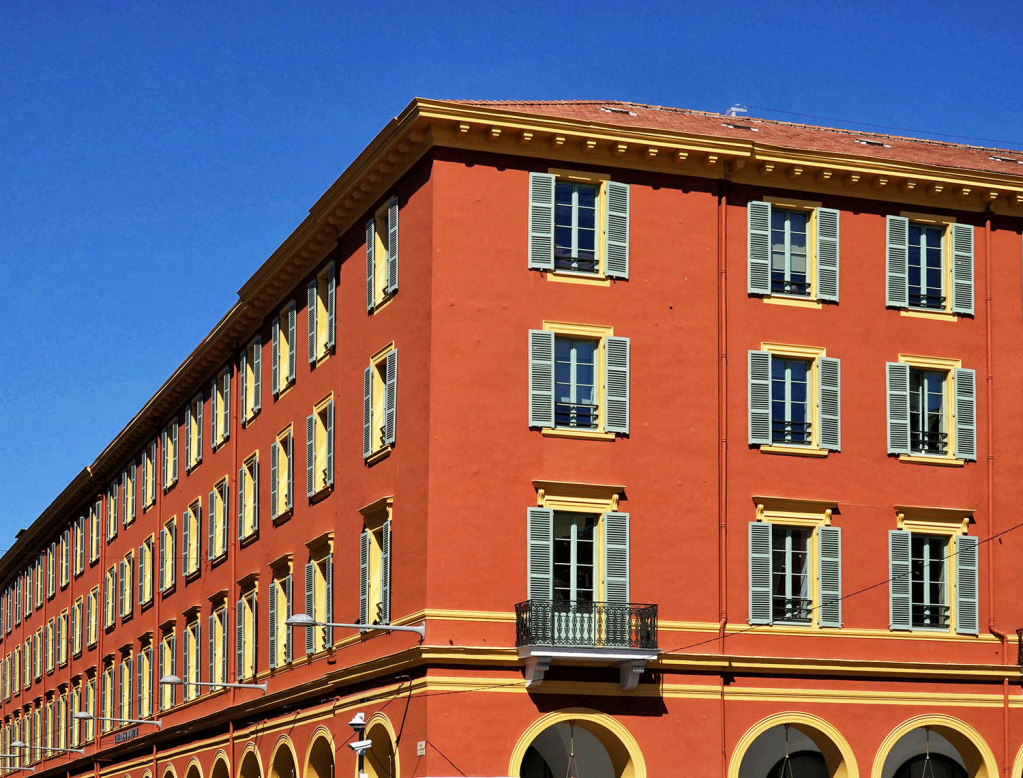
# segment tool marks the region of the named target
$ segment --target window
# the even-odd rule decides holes
[[[143,719],[153,716],[153,690],[152,667],[153,651],[151,637],[145,637],[137,657],[136,709],[138,718]]]
[[[44,629],[41,625],[36,631],[32,639],[33,669],[34,681],[40,681],[43,675],[44,653]]]
[[[165,493],[177,483],[178,477],[178,446],[179,424],[178,419],[174,419],[161,431],[161,481]]]
[[[102,505],[101,500],[97,499],[90,512],[89,523],[89,536],[88,540],[89,550],[89,559],[91,565],[99,560],[101,540],[100,528]]]
[[[334,408],[333,397],[329,396],[316,405],[313,414],[307,417],[306,428],[306,469],[307,497],[312,498],[319,493],[333,486],[334,476]]]
[[[236,604],[236,636],[241,639],[236,641],[236,680],[254,678],[256,673],[257,639],[257,590],[255,584],[243,590]]]
[[[116,538],[118,530],[118,521],[117,510],[119,498],[118,490],[116,482],[111,484],[108,490],[106,500],[106,538],[108,543]]]
[[[806,201],[772,198],[767,201],[750,201],[747,208],[748,236],[748,293],[786,304],[820,306],[820,301],[839,302],[839,211]]]
[[[21,683],[22,653],[20,647],[15,647],[12,652],[11,659],[11,685],[16,695],[20,691]]]
[[[134,551],[130,551],[124,557],[120,564],[119,604],[118,613],[123,620],[131,617],[133,609],[134,597],[133,576],[135,564],[135,558]]]
[[[138,590],[138,602],[141,607],[152,602],[154,593],[153,586],[153,567],[154,537],[151,535],[145,539],[138,549],[138,565],[136,578]]]
[[[160,585],[160,591],[164,593],[175,586],[175,574],[177,557],[175,551],[175,543],[176,523],[174,517],[161,528],[160,561],[159,575]],[[183,565],[186,554],[186,549],[182,549]]]
[[[84,572],[85,566],[86,538],[86,520],[84,516],[79,517],[74,526],[74,575],[76,578]]]
[[[978,539],[965,534],[971,520],[955,510],[897,508],[900,529],[889,531],[890,629],[897,630],[953,631],[962,634],[978,635]]]
[[[247,425],[261,409],[261,338],[258,332],[245,348],[241,351],[239,369],[241,414],[241,422],[243,426]]]
[[[70,707],[73,712],[84,711],[88,711],[88,708],[84,707],[82,699],[81,681],[74,681],[70,690]],[[70,738],[69,746],[73,748],[77,747],[83,742],[82,737],[82,725],[81,720],[77,719],[72,716],[70,723]]]
[[[226,602],[220,601],[214,605],[209,617],[209,640],[208,679],[211,684],[222,684],[228,682],[227,665],[227,639],[228,631]],[[213,687],[214,692],[219,690]]]
[[[271,519],[275,520],[289,513],[293,506],[293,440],[292,429],[290,426],[279,434],[271,448]]]
[[[111,660],[104,664],[102,674],[101,697],[101,732],[109,732],[113,727],[113,722],[109,720],[114,718],[114,700],[115,696],[114,679],[114,668],[113,661]]]
[[[54,702],[51,694],[46,700],[44,710],[44,728],[43,747],[47,749],[52,749],[54,742]],[[42,757],[48,756],[48,752],[43,752]]]
[[[255,535],[258,531],[259,518],[258,479],[258,452],[253,454],[243,462],[238,475],[238,540],[243,541]]]
[[[311,555],[311,559],[305,566],[305,613],[318,622],[330,623],[334,621],[333,608],[333,558],[329,544],[318,547]],[[309,656],[332,646],[334,642],[332,627],[306,628],[306,652]]]
[[[203,397],[201,392],[194,397],[186,408],[185,423],[185,466],[186,472],[190,472],[202,462]]]
[[[106,573],[104,581],[104,611],[103,622],[104,628],[109,628],[113,626],[115,618],[118,593],[118,584],[117,569],[115,566],[111,566]]]
[[[157,446],[157,441],[154,439],[149,445],[143,455],[142,464],[142,504],[143,510],[147,510],[155,504],[157,487],[156,478]]]
[[[761,350],[748,353],[749,385],[749,444],[762,446],[760,450],[771,453],[824,453],[841,449],[840,399],[840,360],[826,357],[825,349],[764,343]]]
[[[162,635],[160,646],[160,663],[158,677],[162,678],[168,675],[176,674],[176,666],[175,635],[172,628]],[[160,684],[160,710],[167,710],[176,703],[176,684]]]
[[[25,596],[25,614],[26,618],[33,612],[33,581],[35,585],[36,596],[35,603],[35,607],[41,608],[43,603],[43,597],[45,561],[45,554],[41,554],[37,561],[34,570],[30,565],[25,574],[25,582],[24,586]]]
[[[273,320],[272,325],[272,345],[271,349],[272,359],[272,393],[275,398],[294,383],[296,358],[295,352],[296,342],[295,328],[296,324],[296,305],[293,299],[285,306]]]
[[[62,535],[59,558],[59,584],[61,589],[66,588],[70,581],[71,529],[65,529]]]
[[[335,340],[335,314],[336,264],[332,262],[309,282],[307,288],[308,360],[313,366],[333,352]]]
[[[201,502],[197,498],[182,514],[181,529],[182,534],[181,541],[181,568],[182,576],[186,578],[199,572],[200,566],[200,560]]]
[[[289,564],[278,567],[270,583],[269,594],[269,617],[268,621],[269,633],[269,665],[272,669],[292,662],[292,628],[286,625],[286,621],[292,614],[292,577]]]
[[[956,223],[952,218],[923,214],[904,213],[900,216],[888,216],[886,220],[887,260],[886,305],[913,313],[945,315],[974,315],[973,269],[974,257],[974,234],[972,225]]]
[[[552,322],[544,322],[543,330],[529,330],[529,426],[541,429],[544,435],[578,437],[613,438],[615,434],[629,434],[629,389],[630,343],[628,338],[614,337],[612,328]]]
[[[137,464],[133,461],[122,471],[121,478],[121,493],[122,503],[121,507],[122,523],[124,527],[128,526],[134,521],[136,513],[135,501],[136,499],[136,491],[135,489],[137,473]]]
[[[96,645],[98,639],[99,611],[99,587],[94,587],[87,596],[86,601],[85,625],[86,635],[86,643],[87,647],[91,648]]]
[[[900,355],[899,362],[887,363],[888,454],[925,462],[948,462],[959,463],[976,459],[976,388],[975,370],[961,368],[958,360],[919,357]]]
[[[132,719],[133,658],[129,652],[122,655],[118,670],[117,719]]]
[[[209,493],[208,500],[208,559],[213,560],[219,560],[226,558],[228,550],[228,520],[229,498],[230,493],[228,480],[225,476]]]
[[[391,498],[384,498],[362,509],[364,524],[360,537],[360,624],[390,624],[391,564],[391,519],[393,502]]]
[[[372,357],[370,365],[364,371],[363,457],[374,461],[387,455],[395,443],[397,350],[392,342]]]
[[[63,667],[68,662],[68,621],[69,617],[68,610],[64,609],[58,616],[56,620],[55,637],[57,660],[57,665]]]
[[[84,599],[80,596],[73,604],[71,612],[71,647],[72,655],[76,657],[81,655],[83,648],[83,627]]]
[[[608,176],[572,171],[553,171],[546,173],[529,173],[529,229],[528,268],[553,272],[553,277],[592,277],[606,284],[609,278],[627,279],[629,271],[629,221],[630,189],[628,184],[608,180]]]
[[[231,368],[229,364],[212,381],[210,389],[211,403],[210,418],[211,445],[213,452],[228,439],[230,434],[230,400]]]
[[[87,679],[85,687],[85,710],[95,716],[96,712],[96,680],[95,669],[92,669]],[[84,742],[91,742],[95,737],[95,719],[90,719],[84,722],[84,729],[83,738]]]
[[[201,687],[196,685],[200,678],[199,670],[200,642],[200,627],[198,615],[193,615],[186,624],[183,634],[182,674],[183,686],[183,698],[186,702],[199,696]]]
[[[398,220],[399,208],[398,199],[395,195],[368,220],[366,227],[367,311],[371,313],[397,292],[398,284]]]

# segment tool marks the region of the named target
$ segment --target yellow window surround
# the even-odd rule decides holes
[[[820,425],[817,421],[820,417],[819,359],[827,356],[826,348],[800,345],[762,342],[760,349],[780,357],[806,360],[812,362],[808,384],[808,405],[811,417],[815,421],[811,422],[811,445],[783,444],[760,445],[759,449],[762,453],[815,457],[827,457],[830,452],[820,447]]]
[[[948,508],[928,506],[908,506],[896,505],[897,529],[926,534],[939,535],[966,535],[974,513],[973,509],[957,508]]]
[[[364,522],[369,530],[371,524],[375,527],[379,527],[384,522],[392,519],[394,496],[387,496],[378,499],[359,509],[359,511],[364,518]]]
[[[947,290],[945,306],[944,310],[908,309],[900,309],[900,315],[913,318],[922,318],[935,320],[956,321],[960,317],[952,311],[952,245],[951,226],[957,222],[956,217],[952,216],[914,212],[902,211],[899,216],[906,218],[911,222],[925,226],[935,226],[943,228],[942,241],[942,270],[943,286]]]
[[[327,359],[331,354],[331,350],[327,348],[328,336],[327,326],[328,310],[328,290],[331,265],[330,264],[316,275],[316,325],[315,348],[316,364],[318,365]]]
[[[388,354],[395,349],[395,342],[391,341],[372,356],[370,360],[372,382],[371,395],[372,404],[371,427],[371,439],[372,455],[365,460],[368,465],[387,457],[394,446],[383,443],[384,406],[386,385],[386,361]]]
[[[250,421],[255,415],[254,404],[255,406],[255,383],[256,379],[255,368],[255,353],[256,349],[261,347],[261,343],[254,339],[245,346],[245,386],[246,388],[245,395],[242,399],[242,417],[245,422]]]
[[[965,465],[965,460],[955,458],[956,407],[955,396],[955,369],[961,367],[961,360],[957,359],[923,356],[899,353],[898,362],[908,365],[912,368],[946,373],[944,405],[948,438],[945,455],[915,454],[900,454],[898,460],[914,463],[960,467]]]
[[[605,276],[606,262],[606,222],[607,182],[611,179],[608,174],[551,168],[547,171],[561,181],[594,185],[598,188],[596,204],[596,243],[598,266],[598,273],[578,273],[562,270],[545,271],[542,275],[551,282],[607,287],[611,286],[611,280]]]
[[[277,504],[272,512],[277,515],[272,518],[276,522],[281,521],[290,516],[291,510],[287,507],[288,481],[288,465],[289,459],[287,441],[291,440],[292,456],[294,447],[293,426],[289,425],[277,435],[275,442],[277,449]]]
[[[822,309],[823,305],[817,298],[817,264],[816,249],[817,209],[822,206],[821,202],[774,196],[765,196],[763,200],[783,210],[792,211],[801,211],[809,213],[806,238],[807,262],[807,278],[809,285],[809,296],[799,297],[776,293],[762,297],[762,301],[769,304],[816,309]]]
[[[598,347],[595,352],[594,377],[597,393],[597,401],[599,425],[597,429],[584,429],[561,427],[541,429],[541,434],[546,437],[555,437],[583,439],[615,440],[615,433],[602,431],[603,421],[606,412],[605,395],[605,346],[606,338],[615,334],[612,326],[594,325],[544,320],[541,329],[553,332],[557,336],[598,341]]]
[[[244,480],[242,487],[243,508],[242,515],[243,526],[241,535],[243,542],[249,538],[255,530],[253,518],[255,501],[257,497],[253,488],[255,479],[253,475],[258,465],[258,450],[244,460],[242,466],[242,476]]]
[[[537,507],[547,508],[559,511],[586,513],[603,513],[611,511],[617,511],[620,498],[624,495],[625,486],[537,480],[533,480],[532,483],[537,493]]]
[[[314,466],[315,488],[314,493],[318,493],[328,487],[326,470],[327,450],[328,443],[326,425],[326,415],[328,407],[333,405],[334,399],[332,392],[316,404],[313,409],[314,431]]]
[[[389,213],[390,196],[374,214],[374,295],[373,311],[376,312],[380,307],[391,299],[395,294],[386,294],[388,247]]]
[[[283,307],[278,314],[278,346],[277,353],[273,355],[278,367],[278,380],[276,389],[279,397],[294,383],[289,378],[289,358],[291,349],[295,349],[295,344],[289,342],[289,313],[291,302]]]
[[[310,553],[311,559],[318,561],[323,559],[328,554],[333,553],[334,533],[332,530],[323,533],[309,541],[305,544]]]

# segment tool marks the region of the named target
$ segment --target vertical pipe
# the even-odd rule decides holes
[[[718,502],[719,522],[718,545],[719,601],[719,650],[723,655],[727,615],[727,381],[727,251],[727,178],[718,181],[717,212],[718,274],[717,278],[718,306],[717,344],[719,357],[718,368],[718,396],[717,407],[719,440],[718,455]],[[721,778],[727,775],[727,753],[725,699],[725,677],[722,673],[720,692]]]

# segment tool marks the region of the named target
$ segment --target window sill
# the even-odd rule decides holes
[[[241,427],[247,427],[257,418],[259,414],[259,410],[247,412],[241,420]]]
[[[958,321],[959,315],[950,311],[919,309],[900,309],[900,315],[906,317],[950,321]]]
[[[318,368],[332,356],[334,352],[333,349],[323,349],[323,352],[317,355],[315,361],[311,365],[312,368]]]
[[[917,464],[941,466],[952,467],[963,467],[965,464],[965,460],[946,456],[918,455],[912,454],[908,455],[902,454],[897,458],[903,462],[908,462]]]
[[[293,508],[288,508],[276,516],[271,518],[271,523],[275,526],[282,524],[291,518],[294,509]]]
[[[217,566],[228,559],[228,555],[226,550],[216,556],[209,558],[210,568]]]
[[[597,440],[607,440],[612,441],[616,438],[616,433],[597,430],[589,430],[573,428],[543,428],[540,433],[545,437]]]
[[[279,387],[278,389],[273,395],[275,402],[281,400],[290,390],[295,384],[295,380],[289,380],[287,383]]]
[[[388,457],[393,449],[393,444],[388,444],[376,450],[363,460],[367,466],[371,466],[376,463]]]
[[[779,444],[771,444],[773,445],[760,446],[760,451],[764,453],[782,455],[797,456],[814,457],[821,458],[826,457],[832,452],[819,448],[798,446]]]
[[[761,297],[764,303],[792,307],[796,307],[820,310],[824,307],[821,301],[811,298],[789,297],[781,295],[772,295]]]
[[[385,308],[395,297],[397,293],[396,291],[388,293],[385,293],[383,297],[379,300],[375,300],[372,310],[368,311],[369,315],[375,314]]]
[[[258,532],[254,529],[253,529],[239,539],[239,543],[242,548],[257,538],[258,538]]]
[[[547,280],[552,282],[590,286],[605,287],[611,287],[611,279],[601,274],[574,273],[569,271],[556,271],[544,271],[543,275]]]
[[[331,483],[319,487],[319,489],[311,495],[308,495],[309,504],[311,505],[319,502],[326,498],[333,490],[333,484]]]

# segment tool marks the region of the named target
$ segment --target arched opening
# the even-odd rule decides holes
[[[334,778],[334,758],[333,749],[328,737],[322,735],[314,738],[309,750],[305,778]],[[216,775],[210,778],[217,778]]]
[[[369,778],[397,778],[398,774],[395,752],[394,740],[391,732],[384,720],[378,720],[370,723],[366,731],[366,739],[372,741],[372,746],[366,753],[364,761],[364,771]]]
[[[239,773],[239,778],[262,778],[262,772],[258,756],[254,749],[248,749],[242,757]]]
[[[749,730],[737,744],[729,769],[729,778],[857,778],[858,772],[853,754],[848,744],[838,731],[828,723],[816,717],[800,713],[783,713],[764,719]]]
[[[210,778],[230,778],[230,771],[227,763],[226,758],[217,758],[215,761],[210,774]]]
[[[197,761],[192,761],[189,765],[186,771],[185,778],[202,778],[201,770]]]
[[[963,722],[948,716],[931,715],[917,717],[896,728],[882,743],[874,763],[872,778],[996,778],[998,772],[994,757],[987,744],[973,728]]]
[[[297,765],[292,751],[287,742],[280,742],[273,753],[269,770],[269,778],[298,778],[297,773]]]
[[[634,739],[618,722],[606,715],[580,711],[549,714],[531,727],[519,742],[513,755],[510,775],[522,778],[624,778],[645,778],[646,771]]]

